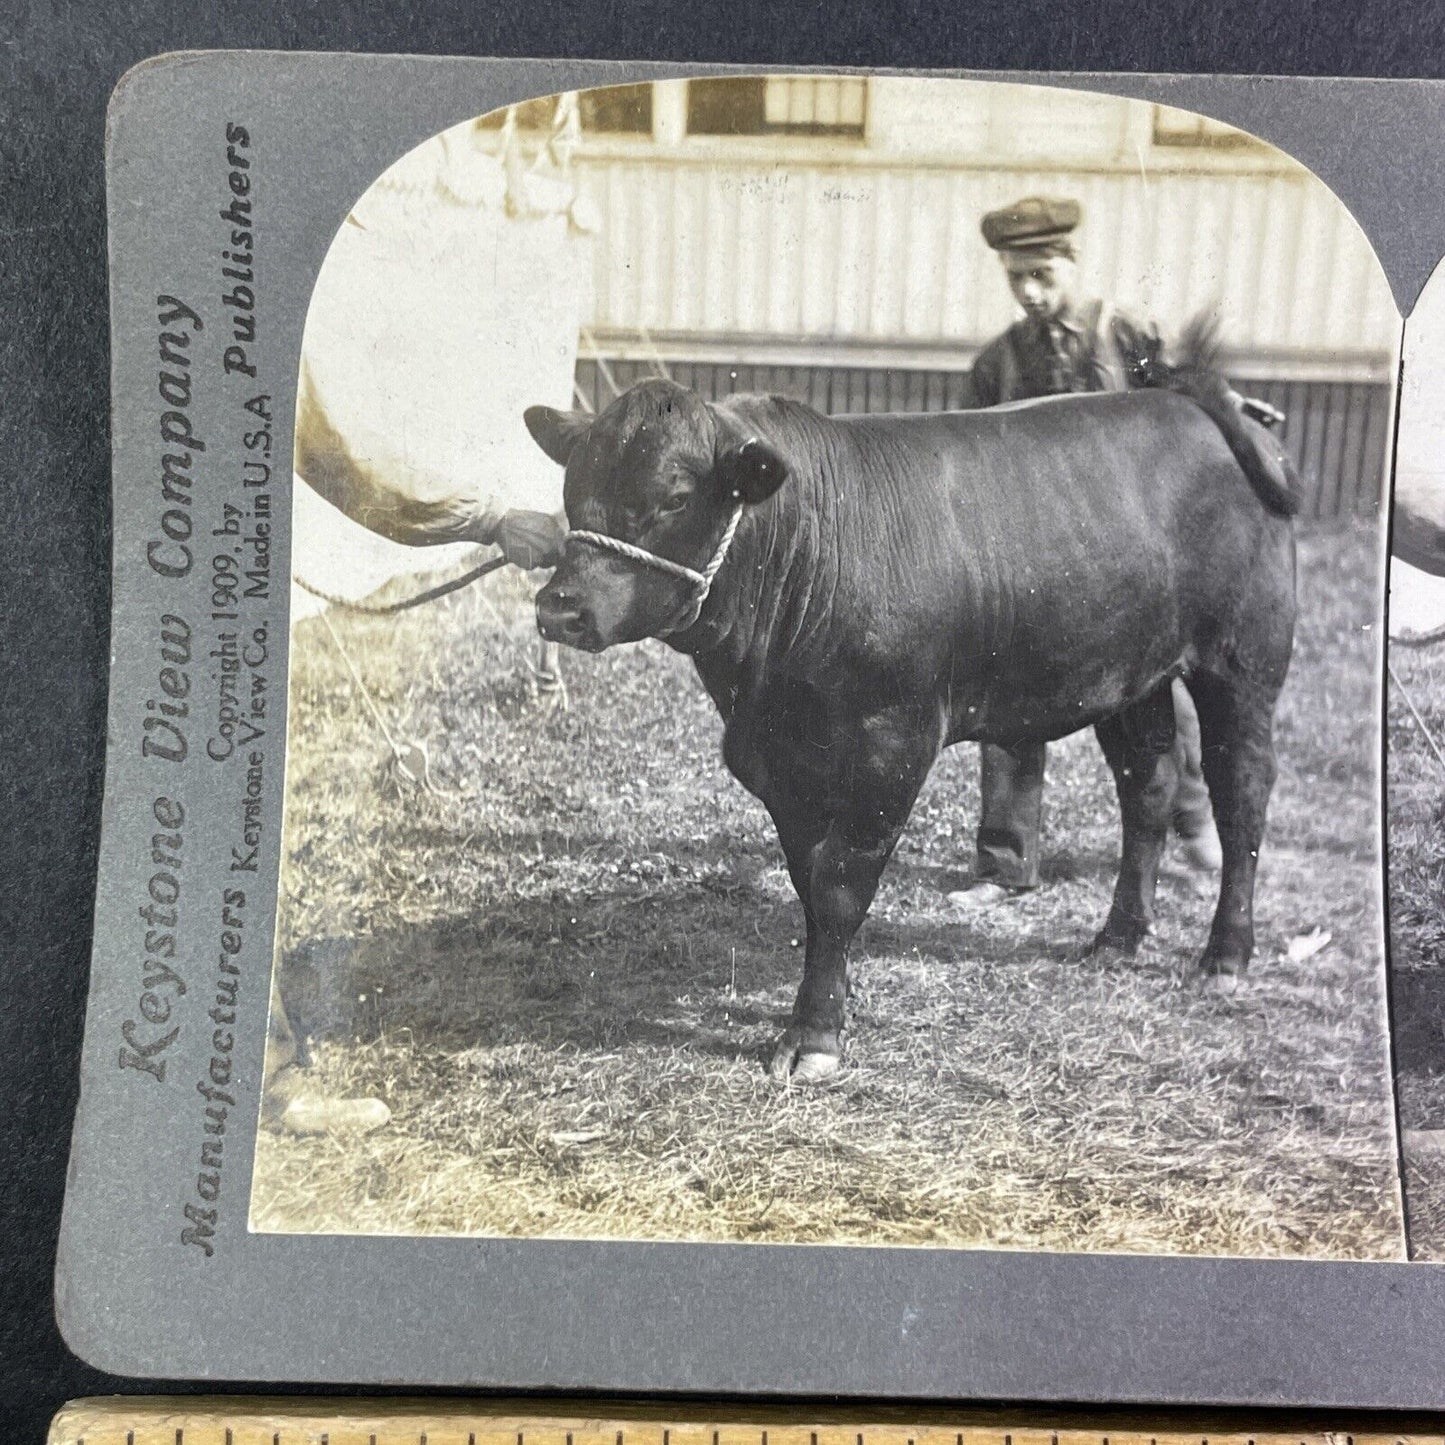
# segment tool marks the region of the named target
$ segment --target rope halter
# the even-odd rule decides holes
[[[744,509],[740,501],[733,510],[721,539],[711,558],[701,572],[610,535],[586,530],[572,530],[567,535],[567,542],[577,541],[609,551],[664,572],[690,584],[693,594],[671,623],[654,634],[659,637],[686,630],[695,623],[710,592],[714,579],[721,568],[730,549]]]

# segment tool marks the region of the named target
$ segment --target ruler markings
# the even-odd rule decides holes
[[[1120,1413],[1092,1421],[1041,1408],[1033,1420],[1025,1410],[1000,1411],[991,1418],[985,1410],[913,1410],[903,1405],[878,1410],[881,1420],[861,1411],[850,1421],[846,1408],[819,1409],[819,1415],[767,1406],[718,1405],[712,1419],[674,1415],[669,1423],[660,1406],[644,1405],[631,1412],[586,1412],[569,1401],[566,1414],[530,1416],[483,1402],[350,1400],[115,1399],[77,1402],[57,1416],[50,1445],[336,1445],[659,1445],[1445,1445],[1440,1418],[1422,1417],[1422,1431],[1360,1428],[1369,1417],[1356,1412],[1350,1433],[1317,1425],[1291,1430],[1287,1419],[1250,1430],[1246,1413],[1239,1426],[1200,1430],[1201,1414],[1174,1422],[1162,1410],[1139,1428],[1120,1423]]]

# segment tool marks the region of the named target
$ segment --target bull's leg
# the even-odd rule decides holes
[[[1199,967],[1214,986],[1231,983],[1245,970],[1254,948],[1253,897],[1259,849],[1263,838],[1267,807],[1277,771],[1272,732],[1277,689],[1240,678],[1199,673],[1188,680],[1200,716],[1203,770],[1211,795],[1223,858],[1220,896],[1208,939]]]
[[[776,1079],[785,1080],[791,1075],[800,1083],[816,1082],[836,1072],[841,1060],[847,986],[847,949],[869,910],[883,869],[894,847],[903,825],[859,828],[856,819],[834,821],[815,850],[804,905],[807,932],[803,977],[787,1029],[774,1047],[769,1070]]]
[[[1167,837],[1179,772],[1174,751],[1175,715],[1170,685],[1166,682],[1145,700],[1097,725],[1096,734],[1114,775],[1121,808],[1123,840],[1120,870],[1109,915],[1092,948],[1108,948],[1132,955],[1152,925],[1158,866]]]
[[[769,801],[803,906],[807,928],[804,973],[789,1025],[771,1053],[770,1072],[775,1079],[814,1083],[835,1073],[841,1061],[846,998],[848,949],[873,900],[881,876],[939,748],[938,724],[888,716],[867,720],[857,731],[853,755],[842,760],[841,794],[830,814],[812,813],[795,797],[793,807]]]
[[[1046,754],[1044,744],[1031,742],[1007,747],[986,743],[980,746],[981,817],[976,840],[976,878],[1021,891],[1038,886],[1044,773]]]

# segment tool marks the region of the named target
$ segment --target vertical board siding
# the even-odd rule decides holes
[[[1219,308],[1229,351],[1244,356],[1306,355],[1387,366],[1400,324],[1385,278],[1358,226],[1329,190],[1303,170],[1205,174],[1157,170],[1076,170],[1020,165],[973,169],[935,164],[870,165],[858,160],[784,166],[757,159],[663,151],[636,155],[595,155],[579,161],[583,184],[600,201],[605,219],[594,253],[592,330],[714,337],[738,333],[856,343],[905,341],[974,346],[1010,323],[1013,308],[996,259],[982,241],[977,222],[986,211],[1029,192],[1075,195],[1084,207],[1080,265],[1082,289],[1175,328],[1200,309]]]
[[[1304,515],[1309,519],[1328,520],[1376,514],[1383,496],[1387,473],[1386,440],[1390,424],[1390,387],[1387,383],[1285,381],[1241,375],[1233,379],[1240,390],[1285,410],[1284,442],[1301,475],[1305,493]],[[666,375],[713,401],[737,392],[788,395],[826,413],[917,412],[956,409],[967,400],[967,371],[868,367],[740,364],[678,360],[664,363]],[[615,396],[603,370],[592,357],[578,360],[578,391],[593,410],[602,410]],[[606,369],[620,390],[659,372],[659,363],[606,357]]]

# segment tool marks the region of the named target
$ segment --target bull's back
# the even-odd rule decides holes
[[[1244,498],[1247,482],[1215,425],[1192,401],[1169,392],[1144,391],[1045,398],[972,411],[835,417],[834,423],[874,449],[899,448],[915,461],[921,486],[942,485],[956,509],[991,502],[1031,510],[1042,527],[1069,520],[1081,510],[1070,499],[1083,504],[1111,530],[1128,529],[1135,518],[1168,525],[1182,505],[1200,501],[1210,508],[1227,510]],[[1194,484],[1208,474],[1217,482],[1211,496],[1196,497]]]
[[[827,560],[839,578],[835,627],[872,649],[877,665],[895,669],[906,655],[920,680],[945,678],[957,736],[1061,735],[1115,710],[1179,666],[1225,626],[1248,575],[1283,523],[1265,511],[1212,421],[1189,400],[1169,393],[1146,392],[1072,397],[972,412],[826,418],[822,456],[805,458],[831,523],[822,533],[840,554]]]
[[[1108,607],[1119,583],[1152,591],[1192,570],[1211,573],[1214,554],[1227,566],[1242,540],[1268,523],[1264,511],[1216,427],[1191,401],[1167,393],[1147,392],[1064,398],[971,412],[836,418],[835,423],[853,443],[858,465],[848,484],[855,492],[853,551],[874,570],[901,553],[928,566],[952,556],[974,573],[974,585],[1019,592],[1017,607],[1056,590],[1068,591],[1079,602]]]
[[[973,720],[961,719],[960,735],[1057,736],[1108,715],[1148,691],[1169,673],[1210,662],[1228,644],[1241,616],[1289,607],[1292,588],[1290,524],[1263,504],[1214,423],[1189,400],[1161,392],[1084,398],[946,420],[945,429],[960,441],[956,456],[974,458],[975,475],[955,494],[977,505],[971,545],[997,583],[984,654],[973,659],[986,696]]]

